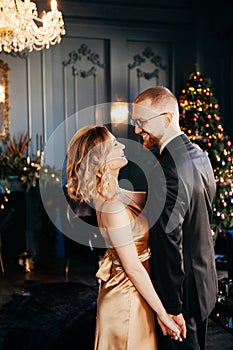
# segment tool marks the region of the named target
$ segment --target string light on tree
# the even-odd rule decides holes
[[[232,180],[233,170],[233,152],[232,143],[228,135],[225,134],[221,121],[219,105],[213,94],[211,87],[212,83],[211,80],[205,77],[197,70],[191,73],[183,89],[179,99],[180,113],[180,123],[182,130],[186,133],[190,140],[198,145],[208,154],[214,171],[217,187],[217,193],[214,208],[214,214],[212,227],[215,237],[218,234],[225,234],[227,230],[233,227],[233,184]]]

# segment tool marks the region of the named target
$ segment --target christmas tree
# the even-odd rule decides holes
[[[220,110],[219,105],[211,89],[212,84],[211,80],[205,77],[198,71],[190,75],[179,99],[180,113],[180,122],[181,128],[189,138],[193,142],[199,146],[208,154],[214,171],[217,187],[217,191],[216,198],[213,210],[213,216],[212,227],[214,239],[218,234],[225,235],[227,230],[233,227],[233,183],[232,179],[233,169],[233,152],[232,143],[229,137],[225,134],[220,115]]]

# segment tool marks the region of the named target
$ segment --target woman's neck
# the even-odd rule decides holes
[[[118,179],[119,173],[119,169],[109,169],[109,173],[110,172],[112,176],[114,176],[117,181]]]

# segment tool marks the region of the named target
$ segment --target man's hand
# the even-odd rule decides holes
[[[170,315],[172,318],[176,323],[179,327],[180,329],[182,338],[186,338],[187,329],[186,328],[186,324],[183,316],[181,313],[175,316],[176,315]]]
[[[172,316],[167,314],[166,318],[162,317],[157,315],[157,320],[160,327],[164,336],[168,335],[172,338],[170,339],[176,340],[181,342],[182,341],[181,332],[180,328],[178,324],[176,324],[175,320],[173,320]],[[172,324],[171,322],[172,320]]]

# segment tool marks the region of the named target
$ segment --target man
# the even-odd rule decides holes
[[[213,243],[210,225],[212,216],[212,206],[215,199],[216,187],[213,171],[207,154],[190,142],[188,138],[181,130],[179,124],[179,109],[177,99],[166,87],[156,86],[146,90],[134,98],[132,122],[135,128],[135,133],[141,135],[145,147],[152,150],[156,145],[159,149],[158,161],[152,170],[148,183],[146,211],[147,211],[150,226],[151,276],[154,286],[166,309],[180,326],[184,338],[183,342],[177,342],[169,337],[165,337],[158,327],[158,339],[159,349],[166,350],[180,349],[189,350],[204,350],[208,316],[214,307],[217,293],[217,278],[215,264]]]

